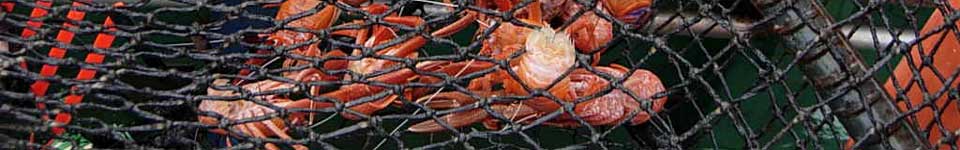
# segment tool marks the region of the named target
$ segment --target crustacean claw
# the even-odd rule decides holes
[[[601,2],[608,12],[616,18],[626,23],[635,25],[640,26],[645,24],[648,19],[652,16],[652,9],[650,9],[651,3],[652,5],[652,0],[603,0]]]
[[[580,17],[566,28],[565,31],[569,33],[574,42],[574,44],[580,53],[589,54],[594,54],[592,66],[598,64],[602,54],[606,51],[605,45],[612,41],[613,33],[611,23],[598,17],[592,12],[588,12]]]
[[[654,73],[647,70],[636,70],[632,75],[628,77],[624,84],[629,90],[636,94],[637,98],[651,98],[655,97],[655,94],[662,92],[666,90],[661,81]],[[629,108],[632,110],[643,110],[635,117],[631,121],[632,125],[639,124],[645,122],[650,119],[650,112],[642,108]],[[652,112],[659,112],[664,106],[666,102],[666,97],[662,97],[660,98],[647,100],[652,102],[651,108]],[[638,105],[625,105],[628,106],[640,106]]]
[[[647,121],[650,117],[649,112],[641,108],[639,101],[635,100],[623,90],[614,88],[613,90],[599,97],[582,102],[577,104],[574,109],[575,114],[586,121],[589,125],[615,125],[629,118],[630,125],[636,125]],[[627,76],[623,84],[627,90],[635,94],[642,100],[650,101],[652,104],[652,112],[659,112],[665,102],[665,98],[651,99],[656,93],[664,91],[664,88],[657,77],[653,73],[646,70],[638,69],[631,76]],[[597,75],[583,69],[578,69],[570,75],[573,81],[571,86],[577,93],[578,98],[596,94],[604,88],[610,85],[608,81]],[[549,122],[551,125],[563,127],[576,127],[581,125],[577,121],[567,116],[562,116]],[[617,66],[612,67],[596,67],[596,69],[604,73],[609,74],[617,78],[621,78],[630,70]],[[631,118],[629,115],[637,110],[637,114]]]

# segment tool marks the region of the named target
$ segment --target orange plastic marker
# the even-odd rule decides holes
[[[39,80],[34,82],[31,86],[31,90],[37,97],[41,97],[45,96],[49,83],[48,81]],[[69,31],[65,29],[61,29],[56,37],[57,41],[64,44],[69,44],[73,41],[74,33]],[[56,74],[58,67],[54,65],[44,64],[41,69],[40,74],[41,77],[51,77]],[[48,56],[56,59],[60,59],[64,57],[66,53],[66,49],[61,48],[57,47],[54,47],[49,51]],[[82,20],[86,13],[81,11],[75,10],[70,10],[67,15],[67,19],[71,21],[78,21]],[[76,27],[69,22],[66,22],[62,25],[66,28]],[[82,5],[82,3],[74,2],[73,5],[75,7]],[[28,32],[24,29],[24,33]]]
[[[94,48],[101,49],[105,49],[109,48],[112,44],[116,36],[106,33],[99,33],[96,38],[94,42]],[[77,73],[76,80],[80,81],[85,80],[89,80],[93,79],[96,75],[96,70],[92,69],[84,68]],[[87,54],[85,62],[89,64],[101,64],[105,57],[104,55],[99,53],[92,52]],[[65,99],[65,104],[70,105],[74,105],[79,104],[82,100],[84,95],[78,94],[69,94]],[[70,113],[64,112],[59,112],[55,118],[57,123],[66,124],[70,122],[72,117]],[[103,25],[109,27],[115,26],[111,18],[107,17]],[[55,134],[59,135],[65,130],[61,127],[55,127],[53,130]],[[114,31],[117,29],[115,28],[109,28],[109,30]]]
[[[13,2],[0,2],[0,7],[2,7],[4,12],[12,12],[15,5],[15,3]]]
[[[960,67],[960,42],[955,35],[957,31],[946,29],[924,39],[910,51],[910,59],[903,57],[894,70],[895,82],[892,77],[885,83],[884,88],[891,98],[897,98],[897,90],[893,84],[897,84],[901,91],[908,90],[898,105],[902,113],[923,105],[924,97],[923,90],[919,87],[920,83],[912,81],[914,75],[911,70],[910,63],[919,69],[921,78],[928,94],[935,94],[943,88],[956,87],[960,81],[955,81],[949,86],[944,85],[945,80],[950,80],[950,75],[957,71],[956,67]],[[943,137],[939,126],[932,121],[936,118],[932,107],[925,107],[913,115],[915,120],[914,126],[919,128],[918,130],[929,134],[928,139],[929,144],[934,145],[936,149],[950,149],[949,144],[960,144],[960,142],[939,144],[939,140]],[[949,90],[944,94],[934,98],[934,107],[942,112],[939,117],[944,129],[952,134],[960,128],[960,110],[956,101],[948,99]],[[944,17],[941,13],[945,11],[949,15],[953,10],[936,9],[922,29],[920,35],[928,34],[944,25]],[[930,67],[921,67],[922,58],[921,52],[932,59]],[[945,78],[942,82],[933,71],[931,67],[936,69]],[[949,0],[952,6],[960,6],[960,0]],[[849,139],[846,148],[851,148],[855,142]],[[906,107],[908,102],[911,108]]]

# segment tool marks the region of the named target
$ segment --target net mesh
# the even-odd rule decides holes
[[[957,89],[953,83],[959,73],[953,60],[957,53],[955,1],[752,1],[654,0],[429,1],[425,0],[360,1],[265,0],[249,1],[128,1],[122,4],[99,1],[1,1],[0,21],[0,144],[4,149],[76,148],[216,149],[220,148],[343,149],[642,149],[664,148],[771,149],[917,148],[926,149],[957,149],[960,109],[956,107]]]

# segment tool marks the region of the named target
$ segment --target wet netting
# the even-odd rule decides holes
[[[957,23],[960,1],[874,0],[429,0],[170,0],[20,1],[0,0],[0,149],[702,149],[957,149],[960,120],[957,81],[960,55]]]

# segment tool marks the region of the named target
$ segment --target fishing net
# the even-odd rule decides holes
[[[750,1],[658,0],[645,7],[623,13],[610,8],[632,3],[614,0],[464,1],[393,0],[358,3],[351,1],[324,1],[283,6],[279,0],[233,1],[20,1],[1,0],[0,7],[0,137],[0,149],[72,148],[153,149],[258,149],[267,147],[329,149],[672,149],[703,148],[730,149],[833,149],[854,148],[877,149],[956,149],[960,112],[956,104],[957,53],[956,3],[949,1],[872,1],[756,0]],[[546,26],[561,32],[583,17],[607,23],[609,31],[591,31],[586,34],[609,33],[609,39],[572,38],[574,43],[587,42],[598,51],[578,47],[572,66],[533,77],[553,80],[547,86],[494,84],[485,87],[485,92],[473,88],[479,79],[508,82],[520,79],[524,72],[514,69],[516,63],[534,56],[531,44],[492,50],[517,49],[515,53],[502,54],[502,58],[483,54],[491,40],[528,38],[521,32],[495,32],[505,26],[540,30]],[[290,24],[335,8],[340,11],[328,28],[314,29]],[[446,74],[419,68],[438,62],[492,65],[483,69],[454,68]],[[356,41],[377,38],[338,36],[360,30],[389,32],[393,39],[371,44]],[[447,93],[459,93],[474,101],[439,109],[421,100],[443,101]],[[202,107],[205,103],[243,108],[264,108],[245,114],[221,114]],[[442,36],[431,33],[471,14],[475,17],[464,29]],[[415,48],[414,57],[391,55],[383,52],[419,39],[425,46]],[[271,128],[261,122],[279,123],[290,138],[252,133],[247,128]],[[536,102],[546,102],[559,107],[523,117],[514,116],[522,106],[539,107]],[[527,21],[534,3],[552,17],[541,24]],[[577,92],[592,91],[565,99],[550,89],[564,83]],[[597,125],[596,116],[572,115],[593,110],[620,114]],[[311,108],[288,108],[277,103],[277,99],[306,100]],[[606,84],[584,84],[561,79],[585,74]],[[442,131],[414,132],[413,125],[434,121]],[[305,80],[289,75],[313,71],[314,75],[332,76],[333,80]],[[460,119],[470,119],[475,114],[486,114],[483,120],[454,128],[450,123]],[[311,37],[303,40],[277,40],[278,31]],[[287,12],[287,17],[276,18],[280,7],[303,6],[307,11]],[[618,103],[588,104],[609,94],[620,94]],[[420,17],[423,22],[392,21],[390,17]],[[395,82],[379,80],[397,74],[407,75]],[[383,106],[370,112],[357,112],[356,107]],[[320,50],[321,54],[298,53],[309,46]],[[380,13],[372,13],[372,4],[385,4]],[[516,87],[525,92],[493,95]],[[347,68],[329,69],[338,62],[349,62]],[[361,94],[346,101],[330,97]],[[356,62],[390,62],[379,67]],[[259,90],[269,82],[282,88]],[[346,55],[326,55],[336,48]],[[202,124],[201,116],[217,120]],[[562,46],[566,43],[548,43],[546,47]],[[609,68],[623,68],[618,75]],[[597,22],[586,27],[603,26]]]

